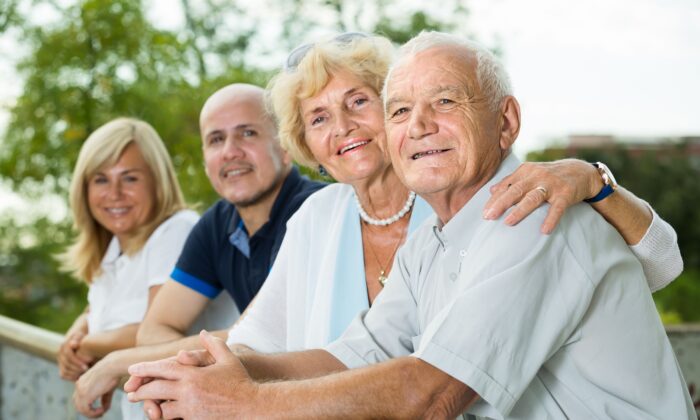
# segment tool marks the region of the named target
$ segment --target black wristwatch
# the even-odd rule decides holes
[[[614,193],[618,186],[614,176],[610,170],[606,165],[601,162],[596,162],[592,164],[598,171],[603,181],[604,186],[598,194],[591,198],[583,200],[589,203],[593,203],[598,202],[604,199],[613,193]]]

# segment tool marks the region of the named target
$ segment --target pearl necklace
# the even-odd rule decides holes
[[[361,219],[367,223],[371,225],[380,226],[386,226],[391,224],[397,221],[407,214],[410,210],[414,202],[416,195],[414,191],[410,191],[407,199],[403,207],[394,215],[384,219],[375,219],[369,216],[362,206],[362,205],[356,193],[355,195],[355,199]]]

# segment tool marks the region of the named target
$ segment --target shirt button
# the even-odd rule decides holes
[[[459,251],[459,255],[462,257],[465,257],[467,255],[467,251],[463,249]]]
[[[449,276],[452,281],[455,281],[456,280],[458,276],[457,274],[453,272],[452,274],[451,272]]]

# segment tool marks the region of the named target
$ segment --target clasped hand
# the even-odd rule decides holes
[[[124,387],[131,402],[144,401],[144,411],[150,419],[193,418],[223,418],[250,417],[249,410],[255,407],[255,397],[257,385],[253,382],[242,364],[221,339],[202,330],[199,337],[205,350],[191,351],[180,351],[177,356],[153,362],[140,363],[130,366],[128,371],[131,376]]]

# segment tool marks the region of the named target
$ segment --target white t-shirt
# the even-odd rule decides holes
[[[186,239],[199,217],[193,210],[182,210],[173,215],[156,228],[140,251],[132,255],[122,254],[117,237],[111,240],[101,264],[102,273],[93,280],[88,292],[89,312],[87,317],[89,333],[93,333],[116,329],[126,325],[141,322],[147,310],[149,288],[161,285],[168,280],[183,247]],[[214,330],[228,328],[238,317],[239,313],[233,301],[227,293],[222,293],[211,302],[195,322],[189,331],[199,331],[202,327]],[[122,399],[122,414],[125,419],[145,418],[139,404],[130,404],[124,395]]]

